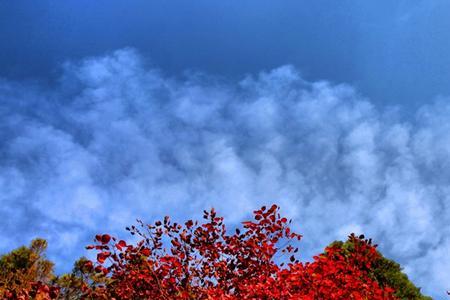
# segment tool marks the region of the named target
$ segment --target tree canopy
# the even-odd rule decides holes
[[[303,237],[291,229],[289,220],[280,215],[278,205],[254,210],[252,219],[242,223],[241,227],[229,231],[223,220],[214,210],[204,211],[203,221],[189,220],[181,224],[171,221],[168,216],[149,225],[141,222],[126,229],[139,240],[135,244],[106,234],[96,235],[94,243],[85,248],[95,252],[97,257],[95,261],[82,258],[76,262],[71,273],[58,276],[53,275],[53,264],[45,258],[46,240],[35,239],[29,247],[21,247],[0,258],[0,297],[7,299],[201,299],[276,299],[383,300],[396,299],[421,300],[432,299],[422,295],[417,287],[402,273],[399,265],[381,255],[370,239],[351,234],[346,242],[334,242],[324,249],[323,253],[314,256],[312,262],[302,262],[299,258],[299,242]]]

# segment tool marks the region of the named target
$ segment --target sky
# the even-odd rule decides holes
[[[180,219],[199,217],[203,209],[213,206],[233,224],[247,219],[251,211],[264,204],[278,203],[304,237],[301,246],[306,259],[336,239],[344,239],[351,231],[372,237],[385,255],[400,262],[411,279],[436,299],[443,299],[450,285],[450,96],[450,2],[444,1],[274,1],[162,1],[76,0],[34,2],[0,1],[0,252],[6,252],[39,236],[49,239],[49,257],[55,261],[59,272],[68,271],[73,260],[87,253],[82,249],[96,233],[110,232],[126,237],[125,227],[138,218],[150,221],[168,214]]]

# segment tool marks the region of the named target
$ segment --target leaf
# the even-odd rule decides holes
[[[107,258],[111,255],[111,253],[107,251],[103,251],[105,252],[101,252],[97,254],[97,261],[101,264],[103,264]]]
[[[143,248],[140,252],[140,254],[147,257],[150,256],[151,252],[150,249],[146,248]]]
[[[120,240],[119,242],[115,244],[116,248],[121,251],[123,247],[126,247],[127,245],[125,241],[124,240]]]
[[[101,237],[101,243],[104,244],[108,244],[110,242],[111,238],[111,236],[107,234],[103,234]]]

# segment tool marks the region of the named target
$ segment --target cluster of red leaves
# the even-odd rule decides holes
[[[86,266],[97,273],[102,273],[109,279],[101,284],[91,285],[86,291],[86,297],[98,299],[303,299],[327,299],[331,300],[346,299],[394,299],[393,290],[388,287],[382,287],[370,276],[369,272],[378,255],[373,244],[362,237],[350,236],[356,250],[346,255],[337,247],[328,247],[324,253],[315,257],[313,262],[303,263],[296,258],[297,249],[294,244],[301,240],[301,235],[291,231],[288,220],[280,216],[278,207],[274,205],[268,209],[264,207],[254,212],[254,220],[243,223],[243,230],[236,229],[232,234],[228,234],[222,218],[217,216],[214,210],[204,212],[204,222],[200,223],[189,220],[183,224],[172,223],[168,217],[149,225],[139,222],[139,227],[126,228],[134,235],[140,236],[141,240],[135,246],[105,234],[96,236],[96,244],[86,247],[97,251],[97,261]]]
[[[388,287],[382,287],[369,275],[374,263],[379,256],[370,240],[364,240],[363,236],[357,237],[352,234],[350,240],[355,248],[355,252],[344,254],[342,248],[334,247],[330,247],[326,248],[325,253],[314,257],[314,261],[310,263],[289,265],[290,267],[277,273],[276,280],[282,284],[278,288],[279,293],[276,299],[292,299],[293,294],[295,299],[387,299],[396,299],[393,295],[394,290]]]
[[[19,291],[10,291],[6,290],[4,294],[5,299],[26,300],[31,299],[42,300],[46,300],[57,299],[60,291],[59,287],[50,285],[38,281],[30,284],[29,288],[24,288]]]

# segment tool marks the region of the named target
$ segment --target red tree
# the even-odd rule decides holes
[[[204,222],[200,223],[189,220],[183,224],[172,223],[167,217],[148,226],[140,221],[138,227],[127,228],[133,235],[137,235],[142,239],[135,246],[105,234],[96,236],[96,244],[87,247],[97,251],[97,261],[88,263],[87,267],[105,275],[107,279],[104,283],[85,285],[85,296],[100,299],[309,299],[381,299],[394,299],[393,290],[388,287],[380,286],[369,272],[378,256],[374,245],[363,237],[349,236],[355,250],[349,255],[343,255],[338,247],[328,247],[323,254],[316,256],[311,263],[301,263],[296,256],[298,249],[296,245],[302,236],[290,230],[288,219],[280,216],[278,207],[274,205],[267,210],[265,206],[254,212],[254,220],[243,222],[242,230],[237,229],[230,234],[223,223],[223,218],[217,216],[214,210],[204,212]]]

